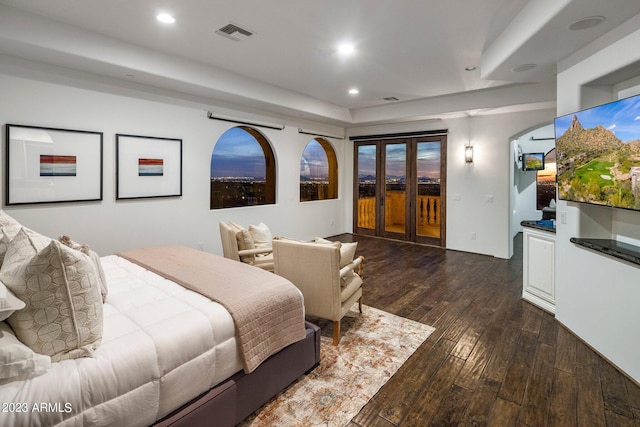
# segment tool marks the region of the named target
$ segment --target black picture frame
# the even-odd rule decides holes
[[[123,134],[118,133],[116,137],[116,200],[173,197],[182,197],[182,139]]]
[[[12,124],[6,124],[5,193],[5,206],[34,204],[101,201],[103,197],[103,132]]]

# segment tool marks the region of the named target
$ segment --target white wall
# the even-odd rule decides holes
[[[28,226],[50,236],[68,234],[77,241],[86,242],[102,255],[138,246],[172,243],[198,247],[201,242],[207,252],[221,253],[217,222],[231,220],[246,225],[263,221],[278,235],[307,239],[317,235],[328,236],[352,231],[352,205],[353,145],[347,140],[329,139],[336,149],[339,165],[340,192],[337,200],[299,203],[299,159],[304,148],[312,137],[296,132],[299,126],[338,135],[345,130],[320,123],[299,122],[279,117],[262,117],[265,121],[286,123],[284,131],[261,129],[274,148],[278,168],[277,185],[277,201],[276,205],[218,210],[209,210],[209,162],[215,142],[232,124],[206,119],[206,110],[220,107],[172,99],[165,94],[156,98],[127,87],[109,86],[109,82],[92,85],[69,78],[53,79],[30,77],[19,77],[15,69],[3,74],[0,67],[0,90],[4,99],[0,106],[0,123],[6,123],[99,131],[104,132],[104,195],[102,203],[70,203],[5,207],[6,211]],[[448,193],[447,248],[509,258],[509,255],[509,137],[536,124],[551,120],[555,112],[550,109],[509,114],[476,116],[469,118],[448,119],[440,122],[448,131]],[[115,133],[183,138],[183,194],[181,198],[115,201]],[[468,142],[470,133],[475,156],[473,165],[464,163],[463,148]],[[433,128],[433,121],[411,123],[412,128]],[[229,109],[226,114],[242,118],[256,116]],[[487,202],[487,196],[493,196],[493,202]],[[471,232],[476,233],[476,240],[471,239]],[[0,161],[4,164],[3,152]]]
[[[512,237],[510,233],[511,210],[509,201],[513,178],[511,166],[513,162],[510,138],[524,130],[553,119],[555,112],[551,110],[540,110],[496,115],[482,115],[465,118],[444,120],[449,129],[448,144],[447,223],[447,248],[490,255],[502,258],[511,258]],[[474,150],[474,162],[468,165],[464,160],[464,147],[468,142],[470,133]],[[472,241],[472,233],[475,233],[476,239]]]
[[[538,220],[542,218],[542,211],[537,209],[537,198],[536,187],[537,171],[524,171],[521,169],[515,169],[513,179],[515,196],[514,201],[514,221],[515,225],[512,235],[523,230],[520,221],[527,220]],[[545,154],[555,147],[554,128],[552,124],[534,129],[520,136],[514,140],[522,149],[522,153],[537,152],[544,152]],[[531,138],[537,139],[539,140],[531,140]]]
[[[569,241],[570,237],[614,238],[640,245],[640,212],[585,205],[559,201],[557,211],[558,216],[557,227],[556,318],[635,380],[640,382],[640,335],[637,330],[640,323],[640,267],[578,247]],[[558,74],[558,116],[618,98],[612,87],[586,87],[589,82],[607,75],[640,60],[640,29],[604,48],[595,50],[590,56]]]
[[[329,236],[349,230],[351,222],[351,183],[352,145],[347,141],[331,139],[338,157],[340,190],[338,200],[299,203],[299,164],[302,151],[313,136],[298,134],[298,126],[314,129],[313,123],[287,123],[283,131],[260,129],[273,145],[277,163],[277,205],[218,210],[209,210],[209,195],[210,159],[215,141],[234,124],[211,120],[206,117],[207,105],[161,102],[126,95],[126,90],[114,90],[116,94],[18,77],[10,74],[0,75],[0,123],[7,123],[104,132],[103,177],[103,202],[68,203],[22,206],[4,206],[5,211],[33,229],[53,237],[68,233],[75,240],[87,243],[100,254],[104,255],[139,246],[171,243],[197,247],[201,241],[206,251],[221,254],[218,221],[232,220],[247,226],[264,220],[274,234],[306,239],[316,235]],[[183,197],[176,198],[115,201],[115,133],[177,138],[183,139]],[[328,128],[331,134],[339,134],[344,130]],[[4,166],[5,158],[2,150],[0,162]],[[273,122],[285,122],[278,119],[268,119]]]

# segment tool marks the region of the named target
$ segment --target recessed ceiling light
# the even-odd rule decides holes
[[[510,70],[513,72],[523,72],[531,70],[537,67],[537,65],[535,64],[522,64]]]
[[[175,22],[175,18],[171,15],[166,13],[162,13],[157,15],[157,20],[163,23],[170,24],[176,23]]]
[[[465,71],[474,71],[478,68],[475,66],[469,66],[465,68]]]
[[[586,17],[576,21],[568,26],[568,30],[573,31],[577,31],[586,29],[594,27],[604,22],[606,18],[603,16],[594,16],[590,17]]]
[[[356,88],[353,88],[349,89],[348,93],[352,95],[356,95],[359,94],[359,90]]]
[[[355,47],[353,44],[349,43],[341,43],[337,48],[338,53],[342,55],[347,56],[353,54],[355,51]]]

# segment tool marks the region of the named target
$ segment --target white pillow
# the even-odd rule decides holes
[[[32,374],[36,374],[45,371],[51,367],[51,358],[47,356],[35,353],[28,347],[18,340],[9,326],[4,322],[0,322],[0,380],[22,379]]]
[[[342,268],[351,263],[354,259],[357,247],[357,242],[353,242],[351,243],[341,243],[340,252],[340,267]],[[335,242],[319,237],[317,237],[313,240],[317,243],[327,244],[331,244]]]
[[[3,321],[13,314],[16,311],[24,308],[25,304],[22,300],[18,299],[0,280],[0,321]]]
[[[249,225],[249,231],[252,236],[254,242],[255,248],[271,248],[273,239],[272,234],[269,228],[262,222],[258,225]]]

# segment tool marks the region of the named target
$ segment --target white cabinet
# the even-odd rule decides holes
[[[523,298],[528,301],[551,313],[555,313],[555,233],[527,227],[524,227],[523,246]]]

